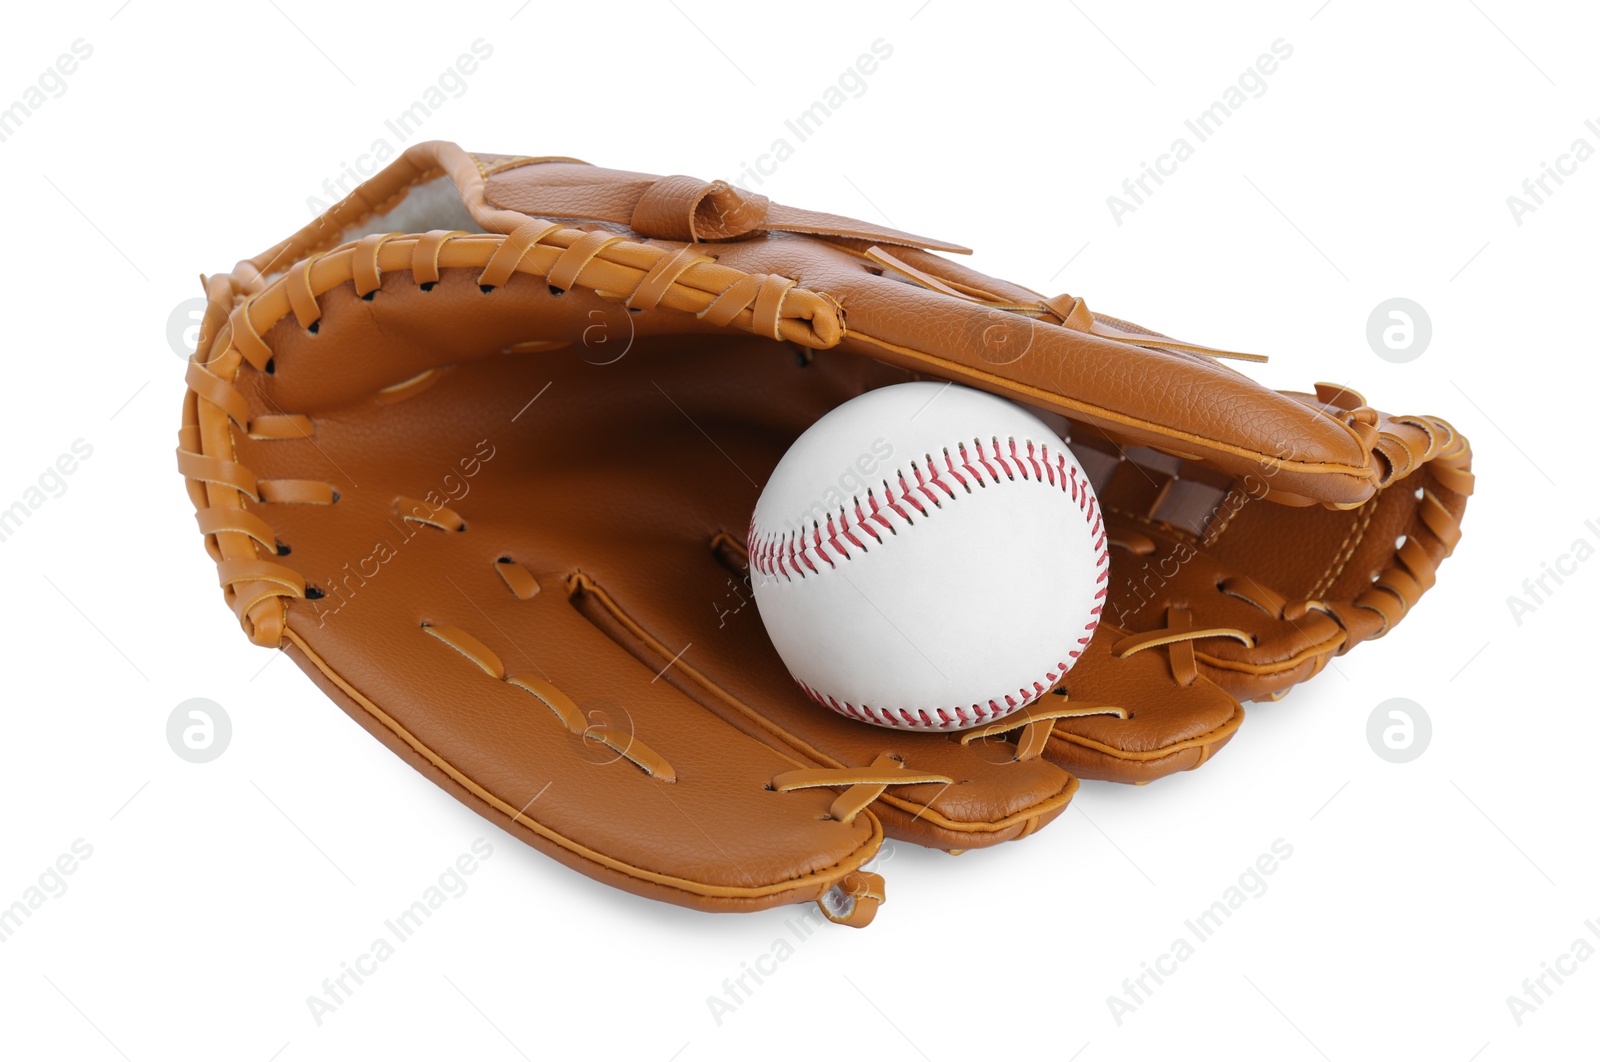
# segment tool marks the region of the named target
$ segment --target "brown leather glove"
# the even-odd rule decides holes
[[[487,818],[577,870],[630,891],[702,909],[748,910],[815,899],[831,920],[865,925],[882,899],[882,880],[867,867],[885,834],[956,851],[1026,836],[1062,812],[1082,775],[1140,781],[1197,765],[1228,740],[1243,717],[1237,699],[1274,695],[1403,616],[1452,545],[1471,480],[1465,442],[1440,420],[1381,417],[1350,393],[1281,396],[1218,364],[1218,355],[971,272],[929,252],[961,249],[840,217],[780,206],[719,183],[605,170],[572,161],[475,155],[438,142],[419,145],[299,234],[207,283],[209,306],[189,375],[178,459],[228,602],[255,643],[282,648],[352,717],[432,780]],[[823,413],[862,391],[917,376],[962,381],[1053,413],[1100,489],[1113,548],[1113,591],[1097,635],[1058,690],[993,727],[953,736],[871,728],[815,707],[785,674],[750,601],[742,537],[762,482],[792,440]]]

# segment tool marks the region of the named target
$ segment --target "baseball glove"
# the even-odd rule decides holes
[[[1062,812],[1082,776],[1140,782],[1203,763],[1240,725],[1240,700],[1276,695],[1405,616],[1454,545],[1471,480],[1466,442],[1440,419],[1380,415],[1349,390],[1280,395],[1219,364],[1222,355],[963,268],[932,252],[963,249],[852,219],[783,206],[719,182],[612,171],[565,159],[477,155],[437,142],[418,145],[298,234],[206,283],[208,308],[188,374],[178,460],[227,601],[254,643],[282,649],[358,723],[467,806],[572,868],[637,894],[713,911],[814,901],[830,920],[865,925],[883,897],[871,863],[885,835],[956,851],[1027,836]],[[818,708],[787,676],[751,605],[744,534],[761,484],[793,439],[825,412],[865,390],[917,377],[953,381],[1008,396],[1055,420],[1098,488],[1112,572],[1100,624],[1061,683],[1001,722],[953,736],[870,727]]]

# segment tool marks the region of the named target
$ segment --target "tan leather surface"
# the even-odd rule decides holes
[[[846,237],[899,246],[964,251],[959,245],[903,233],[897,230],[835,215],[773,204],[766,197],[721,183],[680,175],[659,177],[561,161],[543,162],[499,169],[486,182],[486,198],[492,206],[541,217],[566,218],[617,223],[643,236],[671,240],[721,241],[770,231]]]
[[[1375,413],[1387,482],[1369,501],[1349,509],[1281,505],[1251,497],[1244,483],[1233,484],[1204,534],[1192,534],[1148,518],[1155,492],[1101,493],[1114,539],[1143,535],[1153,542],[1154,551],[1137,557],[1125,549],[1114,550],[1112,603],[1109,612],[1114,622],[1140,630],[1156,629],[1174,606],[1192,610],[1198,626],[1242,629],[1251,633],[1253,645],[1217,637],[1194,643],[1200,673],[1240,700],[1274,698],[1323,669],[1331,657],[1390,630],[1434,581],[1437,567],[1453,549],[1472,484],[1467,444],[1446,422],[1426,417],[1399,419]],[[1344,395],[1359,407],[1361,396]]]
[[[981,275],[918,248],[953,247],[849,219],[781,206],[714,182],[603,170],[579,163],[484,156],[420,144],[315,224],[206,284],[210,303],[189,375],[178,459],[228,603],[253,641],[283,648],[356,720],[459,800],[575,869],[641,894],[717,911],[821,899],[835,920],[863,925],[882,899],[882,881],[862,868],[886,835],[959,850],[1027,836],[1062,812],[1082,776],[1140,782],[1204,763],[1241,725],[1240,699],[1273,695],[1404,616],[1453,544],[1471,482],[1465,442],[1440,420],[1381,416],[1350,392],[1280,395],[1223,366],[1204,349]],[[816,708],[791,682],[765,636],[743,580],[743,537],[760,485],[790,442],[823,413],[854,395],[914,376],[962,380],[1067,417],[1074,447],[1096,475],[1113,545],[1111,600],[1080,663],[1019,729],[959,737],[873,729]],[[440,175],[452,180],[483,233],[385,233],[381,213]],[[342,243],[352,225],[374,234]]]
[[[1027,401],[1117,431],[1125,438],[1203,452],[1224,467],[1242,474],[1267,461],[1280,465],[1279,486],[1322,500],[1348,502],[1367,497],[1374,488],[1368,455],[1340,420],[1270,391],[1208,358],[1191,354],[1155,352],[1060,326],[1038,307],[1040,295],[981,277],[944,259],[904,247],[899,254],[935,276],[947,276],[1002,303],[1035,307],[1031,315],[998,311],[985,302],[954,298],[886,275],[861,253],[873,244],[900,241],[862,222],[830,230],[860,237],[827,243],[781,238],[709,245],[719,262],[753,273],[777,273],[795,279],[802,287],[831,293],[844,308],[848,326],[845,347],[913,369]],[[531,211],[547,198],[557,201],[559,216],[614,221],[631,217],[634,199],[642,193],[641,175],[575,165],[542,163],[499,170],[487,183],[491,205]]]

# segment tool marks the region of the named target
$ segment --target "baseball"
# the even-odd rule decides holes
[[[1004,717],[1050,691],[1086,648],[1099,619],[1108,587],[1108,544],[1097,501],[1074,455],[1051,428],[1016,404],[983,392],[945,383],[915,381],[868,392],[830,411],[799,437],[778,464],[756,503],[748,540],[754,600],[772,641],[792,676],[813,700],[851,718],[885,727],[957,731]]]

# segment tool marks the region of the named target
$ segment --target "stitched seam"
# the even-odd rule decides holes
[[[1206,547],[1214,547],[1239,513],[1252,500],[1252,496],[1236,487],[1230,487],[1218,504],[1218,508],[1228,504],[1234,495],[1240,495],[1244,499],[1237,505],[1229,506],[1230,510],[1227,516],[1214,528],[1208,528],[1200,539]]]
[[[1348,563],[1364,538],[1376,511],[1380,496],[1375,495],[1372,500],[1363,507],[1364,511],[1335,553],[1329,567],[1306,596],[1312,600],[1318,599],[1331,588]]]
[[[969,476],[981,490],[1000,483],[1002,469],[1007,481],[1021,480],[1052,487],[1070,498],[1084,518],[1097,555],[1094,603],[1074,648],[1038,680],[972,704],[915,710],[858,704],[822,693],[797,678],[797,682],[812,699],[848,717],[888,726],[933,729],[972,726],[999,719],[1038,699],[1065,674],[1088,646],[1099,623],[1109,588],[1109,540],[1098,503],[1074,458],[1070,469],[1065,443],[1037,443],[1009,438],[1004,451],[998,436],[991,436],[989,453],[976,435],[970,453],[964,440],[942,449],[939,458],[930,453],[881,479],[883,502],[878,501],[876,488],[868,488],[866,513],[858,496],[806,532],[760,532],[752,515],[747,552],[749,566],[762,574],[791,581],[822,574],[812,554],[831,569],[855,556],[840,540],[848,541],[862,554],[869,552],[862,535],[884,545],[875,523],[897,536],[894,517],[907,529],[932,514],[925,503],[937,510],[962,496],[941,477],[946,473],[970,495]],[[853,508],[857,522],[853,534],[849,514]]]

